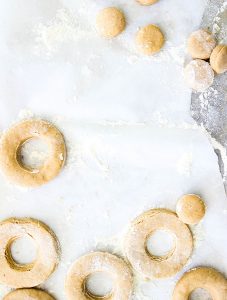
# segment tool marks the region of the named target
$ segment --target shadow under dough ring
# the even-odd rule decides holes
[[[78,259],[72,266],[67,276],[65,288],[66,288],[67,299],[71,300],[78,299],[83,300],[100,299],[100,297],[92,295],[87,291],[86,286],[86,281],[90,275],[99,272],[104,272],[108,273],[111,277],[113,281],[113,289],[109,295],[103,297],[102,299],[115,300],[129,300],[132,292],[133,279],[131,271],[128,265],[121,259],[114,255],[108,253],[100,252],[95,252],[84,256]]]
[[[6,295],[3,299],[4,300],[23,300],[27,299],[38,300],[54,300],[54,298],[47,293],[41,290],[35,289],[19,289],[14,291],[13,291]]]
[[[5,175],[12,181],[20,185],[30,187],[38,186],[46,183],[57,176],[64,164],[66,156],[66,149],[63,136],[57,128],[48,122],[41,120],[27,120],[17,124],[8,130],[1,138],[0,151],[0,165]],[[26,168],[21,162],[19,155],[20,148],[25,142],[33,138],[40,138],[45,140],[50,147],[51,152],[44,164],[39,170],[34,170]]]
[[[125,237],[125,253],[133,268],[145,278],[164,278],[172,276],[182,269],[187,262],[193,250],[193,238],[190,230],[187,225],[182,222],[176,215],[174,212],[163,209],[152,209],[142,214],[133,221]],[[146,244],[150,236],[158,230],[165,230],[174,236],[175,244],[171,251],[166,256],[155,256],[149,253]]]
[[[196,268],[189,271],[185,273],[179,281],[178,281],[174,290],[172,300],[188,300],[191,294],[194,290],[198,288],[202,288],[208,291],[213,300],[227,300],[227,281],[225,277],[220,273],[214,269],[210,268],[200,267],[202,268]]]
[[[11,218],[0,223],[0,238],[1,242],[0,245],[0,283],[1,283],[13,288],[27,288],[36,286],[44,282],[54,272],[59,260],[59,245],[56,237],[49,227],[40,221],[28,218],[16,219],[18,218]],[[13,258],[11,252],[11,246],[14,241],[24,236],[28,236],[32,238],[37,249],[36,259],[32,262],[28,264],[18,264]]]

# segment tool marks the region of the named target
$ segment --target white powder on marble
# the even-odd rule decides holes
[[[227,1],[225,1],[219,10],[214,19],[214,22],[212,27],[212,31],[214,35],[218,38],[219,43],[227,43],[227,34],[226,36],[227,28]]]

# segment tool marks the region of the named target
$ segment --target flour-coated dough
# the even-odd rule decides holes
[[[178,216],[183,222],[187,224],[192,225],[199,223],[204,216],[205,214],[206,208],[203,200],[197,195],[192,194],[188,194],[183,196],[178,200],[176,211]]]
[[[163,278],[172,276],[182,269],[191,255],[193,248],[193,238],[189,228],[178,218],[174,212],[163,209],[151,209],[138,217],[133,221],[125,237],[125,254],[134,269],[145,278],[151,279],[154,278]],[[166,256],[160,257],[154,256],[149,253],[146,246],[146,243],[149,237],[157,230],[165,230],[173,235],[175,239],[175,246]]]
[[[149,5],[151,5],[159,1],[160,0],[137,0],[140,4],[148,6]]]
[[[200,29],[192,33],[189,38],[187,44],[188,51],[190,55],[194,58],[203,59],[209,59],[212,52],[216,45],[216,41],[212,34],[208,31],[204,29]]]
[[[77,299],[82,300],[101,299],[89,294],[86,290],[85,284],[87,279],[91,274],[99,272],[107,272],[111,277],[113,281],[113,290],[110,295],[104,298],[110,300],[129,300],[131,296],[132,292],[133,282],[133,278],[132,273],[128,265],[121,259],[114,255],[108,253],[102,252],[94,252],[79,258],[72,266],[67,276],[65,285],[67,297],[68,300],[73,300]]]
[[[13,126],[7,131],[3,135],[0,142],[0,166],[4,173],[10,181],[22,186],[31,187],[39,186],[49,181],[58,175],[64,164],[66,156],[66,149],[63,136],[57,128],[48,122],[43,120],[27,120]],[[45,161],[43,166],[37,170],[32,170],[27,168],[22,165],[18,152],[23,144],[31,138],[40,138],[45,140],[50,147],[51,153],[47,160]]]
[[[214,80],[214,72],[211,67],[209,63],[203,60],[198,59],[194,60],[193,60],[185,67],[184,72],[184,78],[186,83],[189,87],[195,91],[199,92],[203,92],[204,91],[211,86]]]
[[[0,223],[0,275],[0,283],[13,288],[27,288],[34,287],[44,282],[54,272],[59,260],[59,245],[56,236],[49,227],[40,221],[28,218],[10,218]],[[23,265],[14,261],[12,257],[10,248],[15,239],[28,235],[33,239],[37,249],[37,256],[33,263]]]
[[[41,290],[35,289],[18,289],[16,290],[11,292],[4,297],[3,300],[54,300],[54,298],[47,293]]]
[[[107,7],[100,11],[98,15],[97,14],[96,25],[97,29],[100,35],[107,38],[112,38],[117,36],[118,35],[125,29],[126,23],[125,17],[123,12],[117,8],[115,7]]]
[[[163,34],[159,27],[155,25],[151,24],[141,28],[137,33],[136,38],[136,43],[140,52],[147,55],[151,55],[157,53],[163,47],[165,39]]]
[[[185,273],[177,283],[175,288],[173,294],[172,300],[188,300],[191,294],[194,290],[198,288],[202,288],[206,290],[211,294],[212,300],[227,300],[227,281],[225,277],[215,269],[202,267],[200,268],[196,268],[189,271]]]
[[[219,74],[223,73],[227,71],[227,45],[218,45],[213,51],[210,58],[210,62],[211,66],[215,72]]]

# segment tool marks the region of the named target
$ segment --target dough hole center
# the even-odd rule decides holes
[[[44,139],[38,138],[31,138],[21,144],[18,150],[17,155],[17,159],[23,168],[28,169],[26,170],[33,171],[38,170],[43,166],[50,155],[50,148],[48,144]]]
[[[106,272],[97,272],[88,276],[85,282],[85,292],[93,299],[108,299],[112,293],[113,291],[113,280],[110,275]]]
[[[191,294],[189,298],[189,300],[213,300],[213,299],[208,291],[202,288],[198,288],[194,290]]]
[[[10,242],[7,248],[6,253],[9,262],[14,268],[18,268],[23,270],[27,270],[32,268],[36,259],[37,255],[37,249],[33,238],[27,234],[26,235],[16,238],[15,238],[11,241]]]
[[[175,238],[173,234],[169,231],[165,230],[156,230],[149,236],[146,242],[146,249],[149,255],[150,255],[155,259],[159,260],[162,259],[166,259],[170,256],[171,256],[175,249]]]

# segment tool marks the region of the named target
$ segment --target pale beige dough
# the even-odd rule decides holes
[[[96,20],[96,26],[98,31],[101,36],[108,38],[112,38],[117,36],[118,35],[125,29],[126,23],[125,17],[123,12],[117,8],[115,7],[107,7],[109,8],[105,8],[99,12],[99,13]]]
[[[48,122],[41,120],[27,120],[13,126],[2,136],[0,144],[0,167],[9,180],[19,185],[29,187],[35,187],[46,183],[58,175],[64,164],[66,157],[66,148],[63,136],[57,128]],[[25,142],[32,138],[40,138],[45,140],[49,146],[51,151],[50,157],[45,162],[43,166],[38,170],[32,170],[23,166],[20,160],[19,153],[20,148]]]
[[[104,298],[110,300],[129,300],[131,296],[132,292],[133,284],[133,278],[132,273],[128,265],[121,259],[114,255],[108,253],[102,252],[94,252],[79,258],[72,266],[67,276],[65,286],[67,297],[68,300],[73,300],[78,299],[83,300],[100,299],[100,297],[96,297],[88,293],[85,286],[86,280],[91,274],[99,272],[107,272],[112,277],[113,281],[113,290],[111,294]]]
[[[174,212],[163,209],[152,209],[142,214],[133,221],[125,237],[125,253],[129,261],[135,270],[145,278],[149,279],[170,277],[180,271],[187,262],[193,250],[193,238],[189,228],[178,218]],[[157,230],[165,230],[173,235],[175,239],[175,247],[165,256],[158,257],[150,254],[147,249],[146,244],[149,237]]]
[[[41,290],[35,289],[20,289],[13,291],[6,295],[3,299],[4,300],[54,300],[54,298],[47,293]]]
[[[151,5],[159,1],[157,0],[137,0],[140,4],[145,5]]]
[[[225,277],[220,273],[214,269],[210,268],[200,267],[202,268],[196,268],[186,272],[178,282],[174,290],[172,300],[189,300],[190,295],[193,291],[198,288],[202,288],[206,290],[211,294],[212,300],[227,300],[227,281]]]
[[[183,196],[178,200],[176,211],[178,216],[181,220],[183,222],[187,224],[192,225],[199,223],[204,216],[205,214],[206,208],[203,200],[197,195],[192,194],[188,194]]]
[[[209,59],[212,51],[215,47],[216,45],[216,41],[215,39],[210,32],[204,29],[200,29],[200,30],[193,32],[188,39],[187,46],[189,54],[194,58],[203,59]]]
[[[227,71],[227,45],[218,45],[213,51],[210,58],[210,62],[211,66],[215,72],[219,74],[223,73]]]
[[[10,218],[0,223],[0,271],[0,283],[13,288],[28,288],[36,286],[47,280],[50,275],[54,272],[59,260],[59,245],[56,237],[49,227],[40,221],[28,218],[24,218],[20,219],[16,218]],[[13,260],[10,248],[15,239],[28,235],[33,239],[37,249],[37,256],[34,262],[25,265],[19,264]]]
[[[136,38],[136,43],[140,52],[147,55],[151,55],[157,53],[163,47],[165,39],[163,34],[159,27],[156,26],[151,24],[141,28],[137,33]]]
[[[204,91],[212,85],[214,80],[214,72],[208,62],[198,59],[194,60],[193,60],[185,67],[184,72],[184,76],[185,82],[188,86],[189,87],[195,91],[199,92],[203,92]]]

